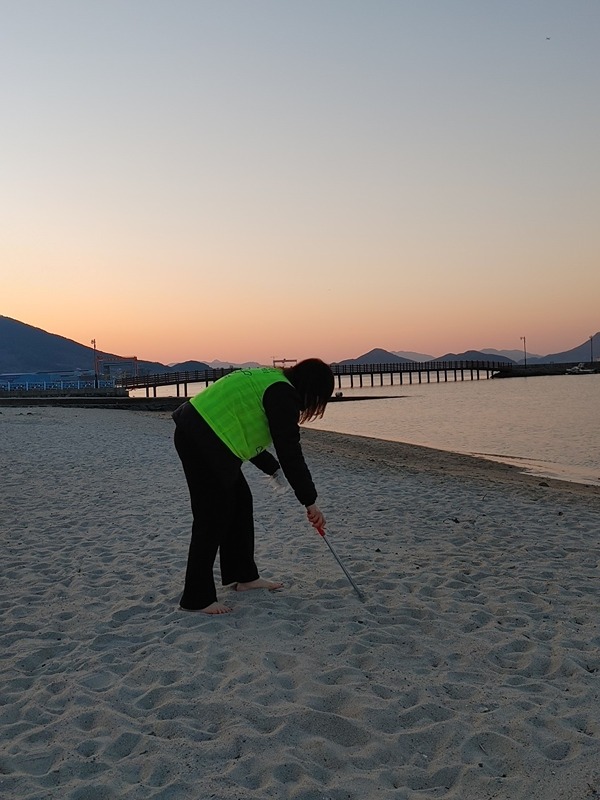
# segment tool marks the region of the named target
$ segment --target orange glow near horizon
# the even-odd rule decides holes
[[[507,320],[495,326],[488,324],[483,313],[477,320],[463,321],[446,316],[434,328],[435,315],[431,310],[426,318],[418,312],[409,317],[404,314],[401,325],[361,314],[353,320],[346,314],[333,315],[331,322],[305,327],[299,317],[290,318],[287,325],[280,316],[267,316],[263,325],[254,324],[252,319],[241,319],[227,330],[227,320],[205,319],[199,322],[147,315],[140,318],[78,313],[72,315],[54,308],[51,313],[40,311],[38,319],[20,317],[20,321],[89,346],[94,338],[99,350],[123,356],[137,356],[140,360],[155,361],[167,364],[193,360],[208,362],[217,360],[234,363],[255,362],[269,364],[273,358],[294,358],[319,357],[330,363],[357,357],[374,348],[421,353],[435,357],[451,352],[486,348],[523,350],[521,335],[526,335],[528,353],[544,355],[569,349],[583,343],[599,326],[592,326],[589,333],[583,333],[580,319],[570,323],[565,317],[558,328],[539,319],[536,326],[519,325],[519,320],[514,321],[515,336],[506,335]]]
[[[596,39],[600,10],[592,4],[551,4],[542,12],[543,24],[561,36],[540,35],[540,9],[526,3],[516,16],[510,5],[446,4],[356,4],[352,14],[341,14],[340,3],[263,5],[234,0],[226,5],[183,3],[175,15],[167,2],[147,5],[140,37],[138,17],[92,1],[73,14],[59,4],[7,4],[2,21],[0,57],[11,79],[6,87],[3,147],[10,156],[3,167],[1,314],[105,351],[168,364],[187,360],[271,363],[272,358],[319,356],[329,362],[356,357],[374,348],[432,355],[486,348],[519,350],[525,335],[529,352],[542,355],[573,348],[598,330],[600,292],[597,157],[600,111],[589,99],[599,93],[600,53]]]

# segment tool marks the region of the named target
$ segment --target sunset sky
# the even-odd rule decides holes
[[[546,354],[575,347],[600,328],[600,2],[587,0],[0,0],[0,123],[2,150],[0,193],[0,314],[114,353],[170,363],[187,359],[241,361],[320,356],[329,362],[357,356],[374,347],[439,355],[474,348],[520,349],[525,335],[530,353]]]

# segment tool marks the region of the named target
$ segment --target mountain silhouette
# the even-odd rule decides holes
[[[539,364],[588,362],[592,360],[592,354],[595,361],[600,360],[600,333],[595,333],[591,344],[589,339],[585,342],[569,350],[544,356],[527,356],[527,365]],[[462,353],[448,353],[435,357],[423,357],[423,361],[441,361],[445,362],[462,361],[490,361],[510,364],[518,362],[511,358],[504,352],[497,350],[490,351],[487,347],[485,351],[473,350],[468,350]],[[360,356],[338,362],[343,365],[407,363],[415,359],[400,357],[398,353],[379,348],[375,348]],[[514,355],[521,352],[515,350]],[[523,357],[518,363],[523,363]]]
[[[168,371],[186,372],[198,371],[202,371],[213,368],[204,362],[193,360],[187,360],[187,361],[165,366],[166,365],[160,365],[161,369],[157,372]]]
[[[376,348],[354,359],[349,359],[339,362],[342,365],[377,364],[409,363],[413,363],[414,359],[402,357],[393,352],[388,351],[380,348]],[[448,362],[457,361],[495,361],[505,363],[514,363],[512,360],[504,356],[491,356],[479,351],[469,350],[464,353],[458,354],[450,353],[436,358],[428,357],[423,359],[423,361],[444,361]]]
[[[94,371],[94,349],[61,336],[49,333],[43,330],[4,316],[0,316],[0,373],[20,373],[44,371]]]
[[[48,372],[52,373],[61,372],[70,373],[78,371],[94,374],[94,352],[93,348],[0,314],[0,374]],[[600,360],[600,333],[595,333],[592,338],[569,350],[542,356],[527,356],[527,365],[551,363],[574,363]],[[150,374],[174,371],[202,371],[226,364],[230,362],[213,362],[209,365],[200,361],[190,360],[168,365],[153,361],[137,360],[138,374]],[[375,348],[359,356],[338,362],[342,365],[411,363],[416,360],[382,348]],[[423,356],[422,360],[449,361],[493,361],[514,363],[512,359],[498,351],[492,352],[469,350],[459,354],[450,353],[434,358]],[[102,361],[116,361],[128,358],[98,350],[96,354]],[[419,354],[405,353],[410,356]]]
[[[490,360],[496,360],[496,356],[504,356],[512,360],[517,363],[522,363],[524,359],[524,348],[499,350],[494,348],[481,348],[479,351],[490,356]],[[528,358],[542,358],[539,354],[532,353]]]
[[[376,348],[354,359],[347,359],[339,362],[340,365],[377,364],[411,363],[411,360],[397,355],[394,353],[380,348]]]
[[[596,332],[592,337],[592,341],[588,338],[585,342],[569,350],[540,357],[527,357],[527,364],[558,363],[587,362],[600,359],[600,332]]]
[[[0,374],[49,372],[50,373],[69,373],[79,371],[93,374],[95,369],[94,362],[94,349],[62,336],[50,333],[38,328],[5,316],[0,316]],[[186,366],[175,365],[169,366],[156,362],[137,360],[138,374],[149,374],[181,370],[204,370],[209,368],[204,362],[186,362]],[[126,357],[97,350],[96,355],[100,360],[117,361]]]
[[[499,355],[492,355],[479,351],[473,350],[469,350],[459,354],[448,353],[435,359],[435,361],[445,362],[466,361],[489,361],[510,364],[515,363],[513,360],[505,356]]]
[[[433,360],[435,358],[431,355],[412,351],[391,351],[396,355],[407,359],[412,362],[423,363]]]

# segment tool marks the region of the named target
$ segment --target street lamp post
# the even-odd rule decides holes
[[[94,353],[94,388],[97,389],[98,387],[98,376],[97,365],[96,344],[96,340],[92,338],[91,343],[93,345]]]
[[[526,338],[525,336],[521,336],[520,338],[523,342],[524,358],[524,366],[527,367],[527,357],[526,342]]]

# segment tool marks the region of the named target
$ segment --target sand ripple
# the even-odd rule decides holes
[[[328,800],[487,800],[580,800],[600,795],[598,577],[600,545],[598,496],[544,486],[486,466],[486,474],[472,474],[463,459],[446,471],[427,467],[400,445],[383,448],[324,434],[307,435],[307,451],[329,520],[330,538],[367,598],[361,604],[320,538],[313,533],[293,499],[272,496],[258,473],[248,469],[256,499],[258,552],[264,575],[284,579],[284,593],[222,593],[236,613],[217,618],[179,612],[177,604],[186,557],[190,519],[181,471],[171,444],[172,425],[165,415],[75,409],[4,409],[0,415],[0,436],[3,568],[0,600],[2,664],[0,796],[22,800],[182,800],[186,798]]]

